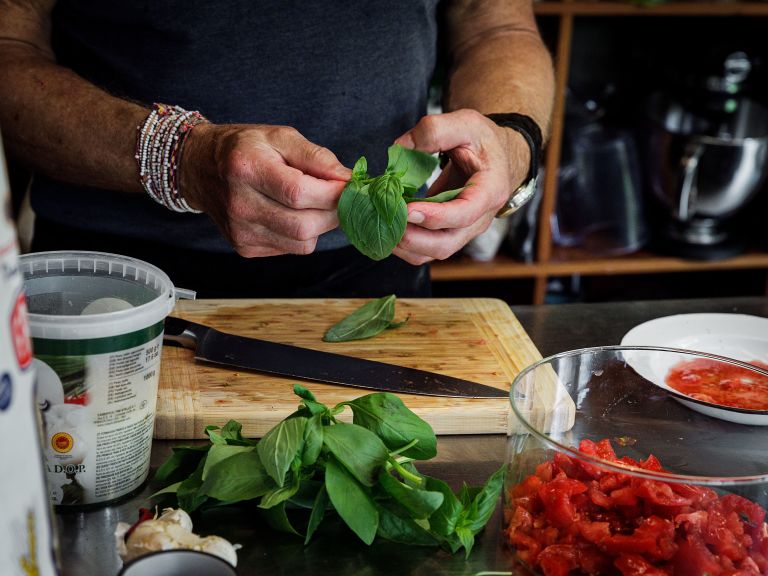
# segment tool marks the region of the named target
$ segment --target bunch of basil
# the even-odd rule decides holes
[[[388,164],[384,174],[372,178],[367,171],[367,160],[363,156],[356,162],[351,179],[343,190],[338,206],[338,214],[341,227],[352,244],[361,252],[373,260],[380,260],[390,255],[405,233],[407,222],[407,203],[415,201],[444,202],[455,198],[464,188],[449,190],[427,198],[419,198],[415,195],[426,182],[438,164],[438,159],[431,155],[397,145],[388,147]]]
[[[210,426],[205,429],[211,443],[204,446],[174,448],[174,453],[157,471],[155,481],[169,485],[153,497],[175,497],[179,506],[190,512],[208,506],[254,501],[269,523],[277,529],[299,535],[303,532],[305,543],[309,541],[326,515],[335,512],[364,543],[369,544],[377,537],[408,544],[442,546],[454,552],[463,547],[468,557],[476,536],[494,512],[503,484],[505,468],[498,469],[481,488],[465,486],[456,495],[444,481],[420,474],[412,462],[436,456],[436,438],[431,426],[408,409],[397,396],[387,393],[373,393],[338,405],[331,409],[318,402],[311,392],[296,384],[293,391],[302,399],[298,410],[274,427],[259,442],[242,437],[240,423],[231,421],[222,428]],[[341,422],[336,417],[347,405],[353,411],[353,424]],[[305,511],[301,528],[296,525],[296,512]]]

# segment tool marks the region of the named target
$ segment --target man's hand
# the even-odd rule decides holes
[[[246,257],[269,256],[289,253],[305,255],[314,251],[318,236],[338,226],[336,205],[351,171],[343,166],[332,152],[308,141],[295,129],[283,126],[202,124],[194,128],[185,144],[180,167],[180,191],[191,206],[210,215],[239,254]]]
[[[427,193],[428,197],[445,190],[467,186],[456,199],[443,203],[413,202],[408,205],[408,226],[404,237],[393,253],[412,264],[422,264],[429,261],[448,258],[489,227],[496,213],[525,178],[529,170],[530,150],[524,138],[514,130],[500,127],[483,115],[473,110],[464,109],[444,114],[426,116],[411,130],[400,137],[396,142],[408,148],[415,148],[429,153],[444,152],[450,160]]]

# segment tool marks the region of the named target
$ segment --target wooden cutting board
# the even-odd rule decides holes
[[[342,343],[322,342],[324,332],[367,300],[297,299],[179,301],[173,314],[230,333],[387,362],[450,375],[507,390],[517,373],[542,357],[506,303],[495,299],[461,298],[457,299],[403,299],[397,301],[395,320],[409,319],[407,324],[369,339]],[[206,425],[224,425],[230,418],[242,422],[245,436],[259,437],[297,408],[298,399],[291,390],[298,380],[223,368],[196,362],[191,350],[164,345],[154,437],[164,439],[203,438]],[[508,399],[444,398],[402,394],[401,398],[409,408],[431,424],[437,434],[506,433],[510,425]],[[330,406],[371,392],[367,390],[301,381],[321,402]]]

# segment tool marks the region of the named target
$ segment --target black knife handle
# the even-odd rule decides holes
[[[165,320],[164,336],[163,337],[164,343],[180,346],[194,350],[196,349],[199,335],[194,328],[203,328],[202,326],[186,320],[171,316],[167,316]]]

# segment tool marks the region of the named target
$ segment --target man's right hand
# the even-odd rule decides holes
[[[287,126],[202,124],[195,127],[186,140],[179,168],[181,194],[193,208],[206,212],[216,223],[237,252],[244,257],[269,256],[283,254],[307,254],[314,251],[318,236],[339,226],[336,207],[341,193],[352,172],[342,165],[331,151],[308,141],[296,130]]]

